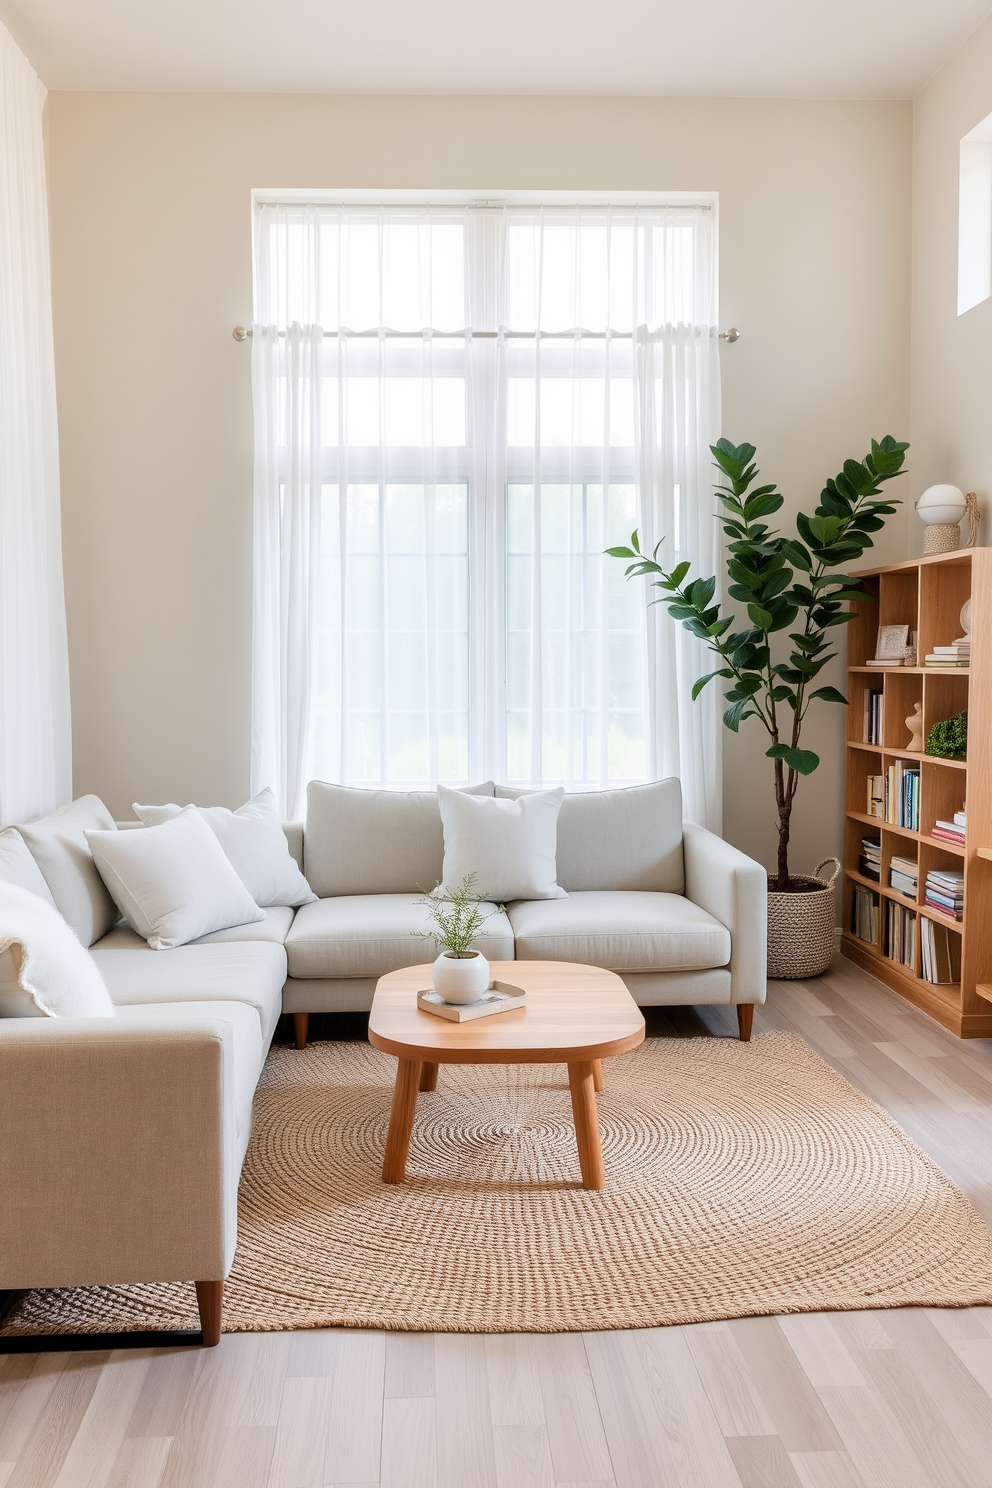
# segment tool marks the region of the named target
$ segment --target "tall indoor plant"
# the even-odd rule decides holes
[[[626,577],[648,576],[671,614],[716,655],[721,665],[694,683],[693,699],[717,676],[731,684],[725,693],[724,724],[736,733],[744,719],[756,717],[768,735],[778,826],[777,872],[769,888],[779,895],[810,889],[810,881],[790,874],[789,846],[793,805],[800,779],[816,771],[819,755],[802,747],[802,729],[813,701],[846,704],[846,699],[833,685],[815,686],[815,678],[835,655],[829,632],[853,618],[844,601],[872,597],[855,579],[841,570],[873,545],[872,536],[895,510],[894,498],[878,499],[882,485],[901,472],[908,445],[886,435],[862,461],[847,460],[838,476],[828,479],[812,517],[801,511],[796,518],[797,537],[784,536],[763,520],[782,508],[784,498],[774,484],[759,484],[754,446],[721,440],[710,449],[725,481],[716,488],[726,537],[727,595],[745,608],[747,618],[723,612],[715,577],[691,579],[687,560],[667,571],[658,561],[660,541],[650,557],[642,553],[636,530],[629,546],[610,548],[609,555],[628,561]],[[781,633],[787,633],[788,646],[781,645]]]

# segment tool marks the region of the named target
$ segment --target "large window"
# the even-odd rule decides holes
[[[697,723],[680,723],[682,672],[695,663],[673,629],[657,627],[643,594],[602,551],[639,527],[647,540],[716,568],[707,445],[718,433],[714,227],[712,205],[332,205],[256,203],[253,387],[256,417],[256,543],[253,779],[280,789],[286,810],[298,810],[308,778],[401,788],[493,777],[515,784],[590,788],[697,770],[713,775],[714,750],[700,752]]]

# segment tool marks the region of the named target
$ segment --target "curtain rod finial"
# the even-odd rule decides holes
[[[727,331],[719,333],[719,338],[725,340],[729,345],[734,343],[741,337],[741,331],[736,327],[730,327]]]
[[[251,330],[246,328],[242,325],[238,325],[233,328],[232,334],[234,339],[240,343],[251,337]]]

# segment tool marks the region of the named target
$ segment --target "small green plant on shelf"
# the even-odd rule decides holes
[[[926,753],[933,756],[965,761],[967,752],[967,710],[963,710],[948,719],[935,722],[928,733],[926,744]]]
[[[476,890],[477,874],[469,873],[463,879],[461,885],[448,888],[445,894],[439,893],[440,881],[430,892],[422,890],[423,898],[417,903],[425,908],[437,929],[433,932],[413,931],[412,935],[432,942],[448,951],[455,958],[465,958],[488,918],[503,908],[484,914],[479,907],[486,899],[486,895]]]

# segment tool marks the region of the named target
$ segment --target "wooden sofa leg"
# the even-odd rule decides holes
[[[220,1341],[223,1301],[223,1281],[199,1281],[195,1282],[200,1322],[204,1347],[215,1347]]]
[[[305,1012],[295,1012],[293,1015],[294,1023],[295,1046],[299,1050],[305,1049],[308,1036],[308,1024],[309,1014]]]
[[[751,1037],[754,1008],[754,1004],[737,1004],[737,1013],[740,1041],[750,1041]]]

